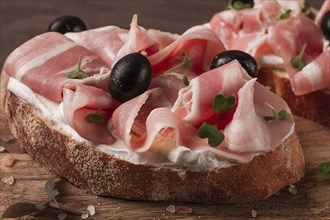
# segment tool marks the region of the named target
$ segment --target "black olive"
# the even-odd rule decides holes
[[[52,21],[48,27],[48,31],[58,32],[64,34],[68,32],[80,32],[86,30],[87,28],[84,22],[79,18],[75,16],[62,16]]]
[[[242,51],[236,50],[229,50],[220,53],[214,57],[212,62],[211,69],[221,66],[232,61],[236,59],[247,72],[250,76],[256,78],[258,75],[258,66],[256,60],[250,55]]]
[[[330,11],[329,11],[325,13],[322,18],[321,23],[321,29],[325,38],[328,40],[330,40]]]
[[[114,66],[111,72],[108,83],[108,88],[109,92],[113,98],[119,101],[123,102],[131,99],[141,94],[147,90],[150,84],[152,76],[152,68],[151,64],[148,59],[144,56],[138,53],[132,53],[125,56],[119,60]]]

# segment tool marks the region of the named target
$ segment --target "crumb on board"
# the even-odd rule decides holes
[[[254,209],[252,209],[251,212],[251,216],[254,218],[258,217],[257,216],[257,211]]]
[[[15,159],[13,155],[11,154],[7,154],[9,155],[4,156],[2,160],[2,163],[7,167],[12,167],[15,161]]]
[[[9,176],[5,176],[1,178],[1,181],[8,185],[13,185],[15,181],[14,177],[11,175]]]
[[[172,204],[170,205],[165,209],[170,213],[172,213],[187,214],[192,213],[192,208],[187,206],[176,206]]]
[[[291,184],[288,189],[291,194],[296,195],[298,192],[298,190],[297,190],[295,185]]]
[[[5,147],[0,145],[0,153],[3,152],[5,152],[6,148]]]

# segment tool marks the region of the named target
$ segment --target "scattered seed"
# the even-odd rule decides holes
[[[14,177],[12,176],[6,176],[2,177],[1,181],[8,185],[13,185],[15,181]]]
[[[166,209],[167,211],[171,213],[175,213],[176,209],[177,208],[173,205],[169,205]]]
[[[252,217],[255,218],[257,217],[257,211],[254,209],[252,209],[251,212]]]
[[[15,159],[13,155],[9,154],[5,156],[4,156],[3,160],[3,164],[7,167],[12,167],[15,161]]]

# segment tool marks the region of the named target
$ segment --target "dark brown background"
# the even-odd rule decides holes
[[[49,24],[53,19],[63,15],[75,15],[81,17],[87,24],[89,28],[94,28],[109,25],[116,25],[124,28],[128,28],[133,14],[136,13],[139,15],[139,24],[147,28],[159,29],[165,31],[175,32],[180,34],[190,27],[196,25],[208,22],[212,16],[217,12],[223,10],[229,0],[134,0],[71,0],[0,0],[1,7],[0,22],[1,39],[0,44],[0,63],[2,68],[5,59],[9,53],[21,44],[33,37],[46,31]],[[318,9],[324,0],[310,0]]]

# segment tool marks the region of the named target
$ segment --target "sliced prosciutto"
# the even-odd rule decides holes
[[[73,85],[68,85],[64,88],[63,97],[63,108],[64,118],[65,122],[69,124],[78,134],[88,140],[96,143],[105,144],[112,144],[115,140],[115,139],[107,128],[108,121],[111,117],[114,110],[118,107],[119,103],[111,98],[109,94],[101,89],[95,87],[82,84],[71,84]],[[89,115],[93,119],[87,120]]]
[[[240,90],[238,94],[238,105],[232,120],[227,126],[224,131],[225,137],[225,142],[229,149],[235,152],[248,153],[266,152],[271,150],[282,142],[286,138],[288,134],[291,134],[294,128],[294,124],[292,116],[287,120],[284,121],[278,120],[267,122],[264,117],[268,116],[272,116],[272,112],[270,108],[267,104],[273,106],[276,111],[284,110],[290,114],[291,114],[290,110],[285,101],[273,93],[267,88],[256,82],[256,79],[252,79],[244,85]]]
[[[127,40],[128,34],[128,30],[124,29],[114,26],[107,26],[100,28],[94,29],[81,32],[71,32],[64,34],[69,38],[78,44],[86,48],[95,54],[99,57],[106,63],[109,68],[113,66],[115,60],[118,52],[122,47]]]
[[[153,29],[148,30],[138,25],[138,16],[134,15],[131,23],[129,32],[126,40],[124,44],[120,49],[116,55],[115,61],[117,61],[127,54],[135,52],[140,52],[146,56],[149,56],[157,52],[163,48],[170,44],[177,39],[177,35],[165,32],[161,32],[156,30],[151,30]]]
[[[291,63],[291,59],[296,56],[300,54],[304,44],[306,44],[306,48],[305,53],[303,58],[307,64],[311,62],[315,59],[322,53],[323,49],[322,33],[318,27],[314,23],[311,19],[310,19],[302,15],[296,18],[288,18],[284,20],[280,21],[275,25],[270,28],[268,39],[268,43],[275,53],[283,58],[284,64],[289,76],[293,88],[299,85],[294,85],[295,81],[294,82],[295,75],[300,71],[292,67]],[[327,71],[323,74],[329,74],[329,71]],[[316,76],[316,81],[319,78]],[[317,82],[313,83],[317,85]]]
[[[195,125],[199,124],[214,115],[214,112],[212,108],[212,103],[215,97],[220,94],[224,95],[226,97],[231,95],[236,97],[239,90],[250,77],[241,66],[237,60],[234,61],[204,73],[196,78],[192,79],[189,85],[179,91],[178,98],[173,107],[172,111],[181,118]]]
[[[172,67],[176,65],[182,61],[182,52],[185,52],[190,61],[191,65],[191,71],[200,74],[208,70],[215,55],[225,50],[225,49],[222,43],[214,33],[210,29],[205,26],[196,26],[191,28],[184,33],[176,40],[172,43],[150,56],[148,58],[152,65],[153,69],[153,75],[158,75],[166,71]]]
[[[308,64],[299,72],[294,75],[291,85],[292,85],[294,93],[297,95],[302,95],[310,93],[316,91],[324,89],[330,89],[330,49],[321,54],[314,60]]]
[[[48,32],[35,37],[17,48],[7,59],[4,65],[4,70],[9,76],[17,79],[31,88],[36,92],[54,101],[62,102],[62,89],[64,84],[78,80],[72,79],[67,79],[66,74],[70,71],[76,69],[79,59],[82,58],[82,62],[81,69],[89,76],[99,73],[102,66],[106,66],[106,64],[96,56],[88,50],[81,46],[80,46],[61,34],[53,32]]]

